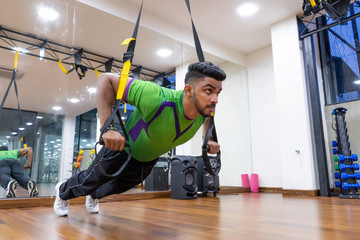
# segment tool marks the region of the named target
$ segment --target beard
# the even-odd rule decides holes
[[[215,104],[211,104],[204,106],[206,107],[201,107],[201,106],[194,93],[193,96],[193,102],[195,106],[195,107],[200,114],[204,117],[210,117],[212,112],[208,113],[205,113],[205,110],[208,108],[215,108]]]

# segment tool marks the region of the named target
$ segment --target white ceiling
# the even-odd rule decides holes
[[[141,0],[13,0],[2,1],[0,11],[0,25],[20,32],[33,34],[41,38],[45,38],[64,45],[77,47],[106,56],[121,59],[126,47],[119,45],[123,40],[131,36],[138,12]],[[237,7],[250,0],[190,0],[193,17],[202,45],[207,60],[217,63],[229,61],[242,65],[246,64],[246,55],[271,44],[270,28],[272,24],[291,16],[301,14],[302,0],[254,0],[249,1],[258,4],[259,10],[253,17],[242,18],[236,14]],[[144,0],[143,13],[137,41],[134,63],[161,72],[170,72],[183,63],[196,61],[196,55],[193,45],[191,23],[184,0]],[[75,116],[95,108],[95,94],[89,94],[85,89],[96,86],[96,73],[90,70],[84,79],[80,80],[75,73],[64,75],[56,62],[47,61],[25,55],[19,55],[18,70],[25,74],[18,82],[20,101],[21,107],[26,110],[53,113],[52,106],[57,105],[64,107],[59,113]],[[53,22],[44,22],[37,15],[36,10],[41,6],[52,7],[61,14],[59,19]],[[0,48],[0,66],[12,67],[14,62],[14,53]],[[170,49],[174,52],[170,57],[163,59],[158,57],[155,53],[162,46]],[[5,104],[7,108],[17,108],[14,88],[12,88]],[[0,77],[0,101],[4,95],[10,79]],[[69,103],[68,98],[78,97],[82,100],[76,104]],[[0,45],[6,45],[0,40]]]

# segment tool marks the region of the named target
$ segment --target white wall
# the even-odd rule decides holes
[[[251,137],[253,172],[258,174],[259,178],[259,186],[264,187],[283,187],[282,179],[281,162],[279,157],[280,153],[278,112],[272,54],[272,46],[267,47],[252,53],[247,56],[247,70],[248,80],[249,102],[250,125]],[[252,172],[244,172],[249,174]]]
[[[219,66],[227,73],[227,79],[222,83],[223,89],[220,95],[218,104],[216,109],[215,120],[215,124],[221,149],[221,154],[222,168],[220,174],[220,185],[225,186],[241,186],[241,172],[252,172],[251,159],[250,132],[249,127],[248,100],[248,96],[246,72],[245,68],[235,64],[227,62]],[[201,128],[192,139],[186,143],[176,148],[176,154],[181,155],[192,155],[197,156],[201,155],[202,135],[202,130]],[[188,64],[182,66],[177,68],[176,73],[176,83],[177,89],[183,89],[184,83],[184,77],[187,70]]]
[[[279,136],[280,151],[279,152],[279,161],[281,161],[283,189],[290,189],[311,190],[316,189],[315,167],[312,146],[309,117],[304,75],[301,52],[299,46],[298,33],[296,17],[294,16],[273,25],[271,29],[274,69],[275,83],[278,112]],[[295,153],[297,149],[301,153]]]
[[[219,66],[226,72],[227,76],[226,80],[222,83],[223,89],[220,95],[218,104],[216,108],[215,123],[219,142],[221,146],[221,156],[222,166],[220,174],[220,186],[242,186],[241,181],[241,173],[252,173],[251,150],[251,140],[249,124],[248,84],[247,79],[246,68],[240,66],[229,62],[222,64]]]

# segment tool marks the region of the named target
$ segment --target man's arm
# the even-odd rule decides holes
[[[33,151],[31,147],[26,147],[28,148],[23,148],[19,150],[19,156],[23,156],[27,155],[27,162],[24,166],[24,169],[29,169],[31,166],[33,155]]]
[[[217,154],[220,150],[220,145],[216,142],[212,140],[212,133],[208,142],[209,149],[210,148],[208,152],[211,154]],[[210,118],[209,117],[205,123],[203,124],[205,135],[210,125]]]
[[[96,100],[97,108],[101,126],[103,126],[108,118],[112,113],[112,109],[116,96],[119,84],[120,75],[108,73],[105,73],[100,75],[97,86]],[[125,140],[123,136],[118,132],[113,130],[109,130],[104,133],[102,137],[107,148],[116,151],[122,151],[125,145]]]

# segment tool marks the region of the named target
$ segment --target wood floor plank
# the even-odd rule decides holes
[[[154,239],[166,240],[171,239],[181,240],[214,239],[248,239],[277,239],[307,239],[311,240],[324,239],[359,239],[360,233],[360,200],[318,197],[284,197],[280,194],[275,193],[244,193],[233,195],[221,195],[217,197],[199,198],[191,200],[177,200],[168,198],[107,202],[101,203],[99,214],[89,214],[83,204],[70,205],[69,217],[57,217],[53,212],[52,207],[33,207],[17,209],[0,209],[0,240],[14,240],[18,239],[33,240],[50,240],[117,239],[145,240]]]

